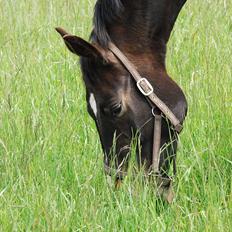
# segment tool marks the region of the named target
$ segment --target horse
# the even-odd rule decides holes
[[[84,84],[86,88],[86,98],[88,112],[95,122],[103,150],[105,171],[108,176],[115,170],[115,185],[119,187],[126,176],[130,157],[132,141],[136,135],[138,142],[136,148],[136,154],[139,168],[143,167],[147,175],[154,174],[161,190],[161,195],[165,195],[165,189],[171,199],[173,199],[171,187],[172,178],[168,173],[173,162],[175,172],[175,165],[178,137],[187,114],[187,100],[182,90],[167,73],[165,62],[167,43],[179,13],[187,0],[98,0],[95,5],[93,21],[93,29],[90,36],[89,42],[79,37],[67,32],[62,28],[56,28],[57,32],[61,35],[67,47],[71,52],[80,57],[80,61]],[[177,120],[176,126],[172,124]]]

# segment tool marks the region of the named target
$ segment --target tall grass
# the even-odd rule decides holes
[[[107,185],[103,171],[101,147],[94,124],[86,113],[85,91],[83,86],[77,57],[71,55],[66,49],[58,35],[54,30],[54,26],[62,26],[72,32],[87,39],[90,31],[94,1],[79,0],[44,0],[38,1],[14,0],[0,0],[0,231],[171,231],[232,231],[232,106],[232,9],[231,0],[192,0],[187,3],[178,20],[168,46],[168,56],[167,65],[170,73],[183,89],[189,102],[189,111],[178,152],[178,177],[175,182],[176,199],[172,206],[167,206],[157,201],[152,188],[141,182],[139,178],[128,178],[120,191],[115,191]]]

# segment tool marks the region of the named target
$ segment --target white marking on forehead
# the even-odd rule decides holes
[[[97,117],[97,106],[96,101],[94,96],[95,95],[91,93],[90,95],[89,102],[91,108],[94,113],[95,117]]]

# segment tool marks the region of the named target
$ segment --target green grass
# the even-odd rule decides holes
[[[20,0],[0,0],[0,231],[7,231],[218,231],[232,231],[232,91],[232,9],[231,0],[190,0],[180,15],[173,34],[169,43],[167,64],[169,72],[185,91],[189,104],[189,112],[181,138],[178,155],[178,177],[175,182],[176,199],[172,206],[166,206],[157,201],[152,188],[141,183],[141,178],[128,178],[121,190],[116,192],[107,185],[103,171],[103,158],[97,133],[93,122],[86,113],[85,92],[82,82],[77,58],[67,51],[61,39],[54,29],[55,26],[62,26],[69,31],[87,39],[90,31],[94,1],[90,0],[51,0],[32,1]]]

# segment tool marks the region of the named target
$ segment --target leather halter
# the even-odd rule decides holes
[[[152,86],[148,80],[140,75],[136,68],[128,59],[119,49],[116,45],[111,42],[109,44],[109,49],[115,56],[121,62],[131,75],[135,81],[137,85],[137,87],[144,96],[148,101],[152,108],[152,114],[154,117],[154,130],[153,143],[152,166],[152,171],[157,175],[159,175],[160,150],[161,138],[161,134],[162,114],[163,114],[167,117],[173,126],[175,131],[179,133],[180,133],[183,128],[182,124],[179,120],[170,109],[154,92],[154,90]],[[155,114],[154,109],[152,106],[152,104],[158,108],[162,112],[159,114]],[[175,169],[175,163],[174,165],[174,171]]]

